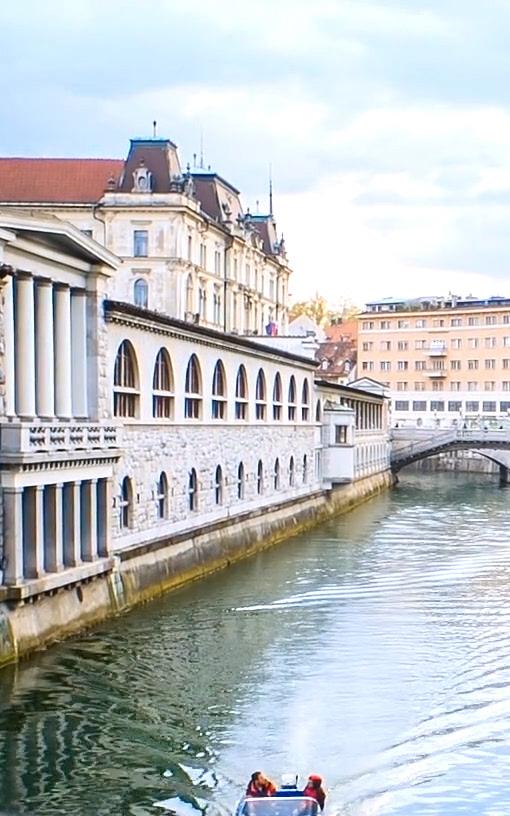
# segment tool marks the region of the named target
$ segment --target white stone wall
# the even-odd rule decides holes
[[[314,471],[314,450],[315,430],[313,425],[289,427],[243,425],[239,428],[230,424],[225,426],[130,426],[124,434],[124,455],[116,468],[114,489],[117,493],[113,517],[113,534],[114,548],[122,548],[139,542],[173,534],[181,530],[250,510],[255,510],[320,489],[319,475]],[[129,529],[121,529],[119,521],[119,504],[120,484],[126,475],[132,480],[134,501]],[[161,472],[166,474],[169,487],[167,518],[158,519],[157,485]],[[189,511],[188,479],[191,468],[196,469],[199,486],[197,511]],[[222,501],[217,505],[215,493],[215,473],[218,465],[222,467],[223,481]],[[245,477],[243,499],[238,497],[238,466],[243,462]],[[257,492],[257,469],[259,460],[263,463],[264,475],[262,496]],[[279,488],[275,488],[274,468],[276,457],[280,466]],[[294,456],[294,484],[290,485],[290,458]],[[305,455],[307,464],[305,476],[303,465]]]

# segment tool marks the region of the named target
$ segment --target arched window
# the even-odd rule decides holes
[[[302,421],[309,421],[309,388],[308,381],[306,378],[303,383],[302,392],[302,404],[301,415]]]
[[[282,416],[282,388],[281,377],[278,371],[275,376],[273,390],[273,420],[277,421],[281,420]]]
[[[186,287],[186,312],[191,316],[194,312],[194,290],[193,277],[190,273],[187,278]]]
[[[200,369],[197,356],[194,353],[189,359],[186,371],[185,382],[185,401],[184,412],[185,418],[192,419],[196,419],[200,418],[202,398],[201,393],[201,380]]]
[[[221,505],[223,502],[223,475],[221,466],[218,465],[215,472],[215,480],[214,487],[215,501],[216,505]]]
[[[264,489],[264,480],[263,463],[259,459],[257,467],[257,494],[262,496]]]
[[[135,281],[134,286],[134,302],[136,306],[143,308],[148,308],[148,284],[146,280],[140,278]]]
[[[302,474],[303,484],[307,484],[308,474],[308,463],[307,456],[306,453],[303,457],[303,465]]]
[[[321,403],[320,399],[318,399],[316,404],[315,421],[317,422],[321,422],[322,420],[322,416]]]
[[[127,417],[134,417],[137,415],[139,398],[138,379],[138,373],[135,353],[131,344],[128,340],[124,340],[119,347],[115,361],[114,374],[114,416]]]
[[[260,369],[257,376],[256,387],[256,397],[255,401],[256,405],[256,420],[266,420],[266,385],[264,373],[262,369]]]
[[[235,406],[235,413],[236,419],[245,420],[248,418],[248,392],[246,371],[244,365],[240,365],[237,374],[236,383]]]
[[[131,479],[126,476],[122,481],[120,486],[119,505],[119,523],[120,529],[127,529],[132,526],[133,492]]]
[[[288,419],[292,422],[296,420],[296,403],[297,397],[295,377],[292,375],[289,382],[288,399]]]
[[[173,402],[174,402],[172,369],[169,355],[165,348],[161,348],[157,355],[154,368],[153,379],[153,417],[158,418],[172,418],[173,414]]]
[[[196,511],[198,508],[198,483],[196,471],[193,467],[189,473],[188,484],[188,505],[190,511]]]
[[[226,411],[227,407],[226,396],[226,379],[224,367],[221,361],[217,361],[213,374],[212,393],[212,419],[226,419]]]
[[[292,455],[289,462],[289,487],[293,487],[295,483],[295,467],[294,458]]]
[[[280,486],[280,465],[279,460],[280,459],[276,458],[274,464],[274,469],[273,473],[274,479],[274,490],[278,490]]]
[[[237,499],[244,499],[245,485],[245,477],[244,464],[241,462],[238,467],[237,476]]]
[[[157,490],[156,495],[158,518],[163,519],[167,518],[168,514],[168,481],[165,473],[161,471],[157,484]]]

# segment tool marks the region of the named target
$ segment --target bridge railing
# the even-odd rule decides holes
[[[458,433],[456,429],[449,429],[440,433],[428,433],[425,439],[420,433],[420,438],[407,444],[403,444],[393,449],[391,455],[393,461],[407,458],[437,447],[455,442],[458,437]],[[397,440],[392,433],[391,440],[393,443]],[[402,442],[406,441],[402,438]]]
[[[510,446],[510,428],[506,426],[496,429],[487,427],[471,428],[458,427],[436,432],[432,429],[415,429],[411,432],[397,429],[392,432],[390,437],[393,447],[391,455],[391,461],[396,462],[416,456],[421,453],[434,450],[457,442],[472,443],[473,448],[486,447],[490,442],[497,446],[502,444],[506,447]]]

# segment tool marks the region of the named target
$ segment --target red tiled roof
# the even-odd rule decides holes
[[[107,186],[108,180],[113,176],[117,182],[123,170],[124,161],[117,159],[72,159],[24,158],[0,158],[0,202],[41,203],[51,202],[66,203],[94,203],[101,198]]]

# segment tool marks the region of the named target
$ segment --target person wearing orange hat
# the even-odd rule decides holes
[[[315,799],[320,807],[321,811],[324,809],[326,793],[322,785],[322,777],[316,774],[310,774],[307,783],[302,795]]]

